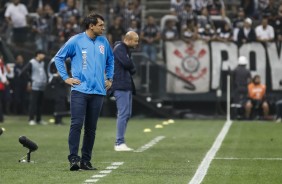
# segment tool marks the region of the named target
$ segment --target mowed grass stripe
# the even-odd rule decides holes
[[[142,153],[126,152],[115,152],[114,147],[116,127],[116,118],[100,118],[99,120],[92,162],[99,170],[90,173],[85,171],[73,172],[69,172],[69,165],[67,161],[68,149],[67,143],[69,128],[69,119],[64,119],[67,125],[63,126],[48,125],[46,126],[28,126],[27,117],[6,117],[6,122],[0,126],[5,127],[7,131],[2,134],[0,138],[0,173],[1,183],[10,183],[14,184],[23,183],[39,183],[46,184],[61,183],[74,184],[81,183],[92,176],[98,174],[102,170],[109,167],[109,162],[117,160],[121,160],[127,163],[99,181],[104,184],[143,184],[145,183],[150,184],[163,183],[161,184],[185,183],[192,177],[205,154],[209,149],[218,133],[221,129],[224,121],[197,121],[175,120],[175,124],[168,125],[161,129],[155,129],[149,133],[143,133],[145,127],[154,127],[164,121],[163,119],[138,119],[134,118],[130,120],[126,135],[126,143],[131,147],[136,149],[159,136],[167,137],[159,143]],[[24,135],[38,144],[39,148],[36,152],[32,153],[32,159],[37,163],[33,164],[24,164],[18,163],[18,159],[26,154],[26,149],[19,144],[18,139],[20,135]],[[45,121],[50,117],[44,117]],[[114,167],[109,168],[114,170]]]
[[[222,143],[232,124],[232,121],[226,121],[222,129],[218,135],[215,141],[210,149],[205,156],[195,174],[191,180],[190,180],[189,184],[200,184],[203,180],[213,159],[214,158]]]
[[[231,157],[227,158],[214,158],[214,160],[262,160],[277,161],[282,161],[282,158],[238,158]]]
[[[202,184],[222,183],[235,184],[281,184],[282,178],[282,165],[280,160],[282,152],[282,138],[281,134],[282,124],[278,124],[268,121],[257,121],[247,122],[241,121],[243,122],[234,122],[232,128],[223,143],[221,148],[215,158],[227,158],[225,159],[214,159],[208,172]]]
[[[152,147],[160,141],[164,139],[166,137],[164,136],[159,136],[155,138],[148,143],[142,146],[133,152],[140,152],[138,153],[145,151],[150,148]]]

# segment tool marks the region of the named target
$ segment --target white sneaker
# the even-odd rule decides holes
[[[36,125],[36,122],[34,120],[30,120],[29,123],[29,125],[34,126],[32,125]]]
[[[127,146],[127,145],[123,143],[124,144],[116,145],[114,148],[114,150],[117,151],[133,151],[133,149],[128,147]]]
[[[276,121],[276,123],[281,123],[281,118],[278,118]]]

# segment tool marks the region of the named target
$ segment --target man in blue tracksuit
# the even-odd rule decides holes
[[[67,41],[58,52],[54,58],[56,66],[63,80],[68,84],[72,86],[71,91],[71,100],[70,104],[71,114],[71,123],[69,135],[69,147],[70,153],[68,157],[70,164],[70,170],[73,171],[81,169],[84,170],[97,170],[90,162],[92,154],[92,150],[94,145],[97,122],[100,111],[103,103],[103,99],[106,94],[106,90],[110,88],[112,84],[113,73],[114,69],[114,59],[112,51],[107,39],[103,36],[101,36],[104,30],[104,20],[102,16],[94,13],[91,13],[85,17],[83,21],[86,31],[74,36]],[[84,123],[84,129],[83,144],[81,150],[81,159],[78,155],[78,153],[81,131],[83,125]],[[71,58],[71,78],[67,72],[64,63],[67,58]],[[104,74],[106,74],[106,79],[104,78]]]
[[[128,121],[131,116],[132,110],[132,96],[135,92],[135,87],[133,82],[132,77],[136,70],[134,65],[131,59],[131,54],[130,49],[135,48],[138,44],[139,39],[138,34],[130,30],[125,36],[123,42],[116,42],[114,48],[114,54],[115,62],[114,69],[115,67],[114,73],[114,77],[113,84],[110,90],[114,96],[116,100],[116,104],[118,112],[117,117],[117,124],[116,141],[114,147],[115,151],[132,151],[132,149],[128,147],[125,143],[125,138],[124,138]]]

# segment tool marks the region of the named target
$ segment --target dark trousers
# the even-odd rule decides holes
[[[282,100],[280,100],[276,102],[276,118],[279,119],[277,118],[282,118]]]
[[[29,120],[34,120],[35,115],[36,117],[36,122],[40,122],[41,120],[41,107],[43,99],[43,93],[44,95],[43,91],[38,91],[32,90],[30,98],[29,116]]]
[[[69,135],[69,141],[68,139],[69,145],[70,154],[68,157],[69,160],[74,159],[79,159],[78,152],[80,140],[81,130],[84,123],[84,133],[82,146],[81,153],[82,153],[81,160],[87,162],[91,160],[93,146],[94,146],[95,137],[98,118],[102,107],[104,97],[100,95],[86,94],[73,90],[71,93],[71,100],[70,104],[71,114],[71,123]]]
[[[66,97],[64,96],[56,96],[55,99],[55,106],[54,108],[55,114],[57,114],[65,112],[67,110],[66,103]],[[55,124],[62,124],[62,119],[63,115],[56,115],[55,117]]]
[[[24,44],[26,41],[27,34],[28,32],[28,28],[26,27],[23,27],[19,28],[13,28],[13,42],[17,44]]]
[[[3,95],[4,91],[2,90],[0,90],[0,123],[4,121],[3,114]]]
[[[13,112],[16,114],[25,114],[27,111],[25,109],[27,102],[27,97],[26,88],[20,88],[16,87],[14,90],[13,103]]]

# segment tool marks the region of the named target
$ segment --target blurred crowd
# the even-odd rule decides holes
[[[66,0],[68,1],[60,0],[57,1],[53,0],[13,0],[9,1],[1,0],[1,9],[0,18],[2,23],[0,30],[2,36],[7,39],[6,41],[11,44],[22,47],[30,45],[36,48],[35,50],[39,50],[49,51],[58,49],[61,45],[63,43],[73,35],[80,32],[79,21],[80,23],[81,14],[78,8],[75,0]]]
[[[167,21],[162,32],[163,40],[182,39],[188,42],[198,39],[202,39],[208,41],[212,40],[223,41],[234,41],[240,44],[247,42],[256,41],[266,42],[271,41],[282,41],[282,6],[281,1],[275,0],[243,0],[239,3],[235,3],[232,5],[229,1],[228,5],[228,9],[223,0],[192,0],[188,1],[182,0],[171,0],[171,16],[176,18]]]
[[[232,41],[241,44],[254,41],[265,42],[273,41],[282,42],[282,0],[242,0],[238,1],[210,0],[170,0],[170,6],[169,13],[160,18],[154,16],[144,11],[145,7],[142,5],[140,0],[99,0],[91,2],[88,6],[83,6],[82,1],[76,0],[0,0],[0,35],[6,42],[12,46],[44,51],[50,56],[54,55],[62,45],[66,41],[72,36],[82,31],[80,26],[83,15],[91,11],[99,12],[105,18],[106,28],[106,35],[111,45],[116,41],[122,40],[126,32],[131,30],[137,32],[140,36],[141,43],[138,51],[142,51],[153,63],[159,59],[163,60],[158,53],[163,49],[161,44],[164,41],[182,40],[189,44],[196,40],[200,39],[206,41],[210,41],[214,40],[226,42]],[[13,71],[9,71],[9,67],[3,64],[1,70],[3,74],[12,73],[15,82],[17,75],[17,69],[26,63],[32,58],[24,58],[20,53],[16,57],[16,64]],[[25,109],[18,105],[17,98],[9,97],[9,93],[3,91],[6,95],[6,104],[14,104],[13,113],[24,113]],[[18,84],[6,88],[16,91]],[[9,80],[7,80],[4,86],[8,86]],[[0,85],[0,99],[2,94]],[[11,98],[15,102],[8,102]],[[24,96],[24,92],[19,94]],[[91,1],[83,1],[86,3]]]
[[[15,45],[24,47],[29,44],[52,55],[59,49],[61,45],[73,35],[81,31],[80,25],[83,15],[90,11],[94,11],[103,15],[106,20],[106,34],[111,45],[116,41],[121,40],[126,32],[130,30],[136,31],[141,37],[141,46],[139,51],[145,52],[152,61],[156,61],[157,57],[157,53],[160,49],[158,43],[164,41],[181,39],[189,43],[197,39],[225,41],[234,41],[240,44],[252,41],[282,41],[282,9],[281,0],[242,0],[239,2],[229,3],[226,5],[224,0],[171,0],[169,13],[161,18],[165,20],[162,25],[161,20],[149,14],[144,15],[144,7],[139,0],[99,0],[94,3],[83,6],[81,1],[69,0],[2,0],[0,4],[0,20],[1,22],[0,33],[7,42]]]

